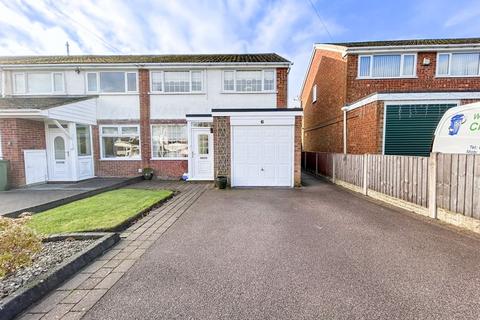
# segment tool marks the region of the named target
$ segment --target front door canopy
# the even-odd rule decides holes
[[[69,96],[67,97],[24,97],[0,98],[0,118],[15,118],[52,120],[73,122],[91,125],[96,125],[96,100],[97,96]]]

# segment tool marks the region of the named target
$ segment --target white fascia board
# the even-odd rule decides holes
[[[421,93],[379,93],[373,94],[350,105],[346,105],[342,110],[350,111],[375,101],[384,101],[388,102],[401,101],[415,101],[419,102],[424,101],[431,101],[435,100],[440,101],[452,101],[466,99],[480,99],[480,92],[423,92]]]
[[[186,118],[187,122],[211,122],[213,121],[213,117],[189,117],[187,116]]]
[[[345,53],[348,47],[342,46],[331,44],[325,44],[318,43],[314,44],[314,49],[325,50],[337,52],[342,54],[346,54]]]
[[[295,116],[291,115],[287,117],[278,117],[270,116],[264,117],[260,116],[240,117],[236,116],[230,118],[230,126],[259,126],[257,125],[265,126],[288,125],[295,125]]]
[[[306,81],[311,68],[312,63],[315,55],[316,49],[316,44],[314,44],[312,52],[310,58],[309,64],[305,74],[304,79],[299,94],[300,100],[302,95]]]
[[[213,111],[212,116],[220,116],[241,117],[274,117],[276,118],[283,117],[302,116],[304,112],[300,111],[293,111],[271,112],[264,112],[266,111],[258,112],[227,112],[223,111],[221,112],[214,112]]]
[[[67,68],[76,69],[100,68],[105,69],[115,69],[120,68],[131,69],[146,68],[144,69],[167,68],[199,67],[207,68],[230,67],[257,67],[255,68],[263,67],[267,68],[278,67],[288,67],[293,63],[289,62],[263,62],[259,63],[245,62],[243,63],[141,63],[116,63],[76,64],[68,63],[70,64],[20,64],[14,65],[8,64],[4,65],[0,65],[4,70],[16,70],[37,68],[42,69],[46,68],[51,69],[63,69]]]
[[[450,45],[421,45],[399,46],[380,46],[364,47],[346,48],[346,54],[366,54],[388,52],[417,52],[440,51],[465,51],[480,50],[480,44],[459,44],[455,45],[454,44]]]
[[[34,109],[9,109],[7,110],[0,110],[0,117],[15,117],[13,118],[19,117],[23,118],[27,117],[38,118],[48,118],[48,113],[42,110]]]

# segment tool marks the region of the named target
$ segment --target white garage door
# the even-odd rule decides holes
[[[290,125],[282,125],[278,126],[232,126],[232,132],[233,136],[232,141],[232,186],[292,186],[292,179],[294,127]]]

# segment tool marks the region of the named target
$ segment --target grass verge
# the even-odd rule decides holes
[[[156,204],[172,195],[172,191],[166,190],[154,190],[132,189],[125,188],[111,191],[80,200],[55,208],[33,215],[28,225],[38,232],[46,235],[50,234],[107,230],[114,230]]]

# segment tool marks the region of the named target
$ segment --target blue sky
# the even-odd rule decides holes
[[[361,1],[357,0],[311,0],[320,14],[322,21],[316,15],[309,0],[273,0],[269,1],[253,0],[166,0],[160,1],[78,0],[0,0],[0,55],[57,54],[65,54],[65,43],[68,39],[71,46],[71,54],[117,54],[144,53],[157,54],[180,53],[237,53],[276,52],[291,60],[294,64],[291,69],[289,91],[290,104],[294,106],[307,67],[313,43],[413,38],[473,37],[480,36],[480,1],[474,0]]]

